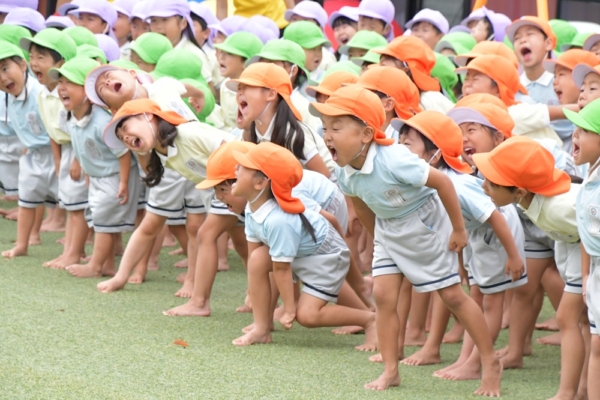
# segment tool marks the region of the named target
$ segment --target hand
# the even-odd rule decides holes
[[[512,257],[508,257],[505,268],[505,273],[512,275],[512,281],[515,281],[521,278],[525,271],[524,263],[520,256],[516,255],[518,256]]]
[[[293,313],[284,312],[284,313],[279,320],[284,329],[288,330],[292,328],[293,324],[293,323],[296,318],[295,312]]]
[[[203,92],[201,97],[199,96],[189,97],[188,99],[189,103],[192,107],[197,115],[198,114],[203,110],[203,109],[205,105],[205,99],[204,94]]]
[[[57,177],[59,177],[60,169],[60,161],[56,161],[55,159],[55,173]]]
[[[362,224],[361,224],[359,219],[355,211],[354,206],[349,206],[348,209],[348,228],[346,237],[347,236],[351,236],[355,234],[359,234],[361,231]]]
[[[122,200],[118,203],[122,205],[123,205],[127,203],[128,199],[128,183],[124,182],[120,182],[119,185],[119,189],[116,197]]]
[[[72,180],[76,181],[80,181],[82,174],[82,169],[79,164],[79,163],[74,160],[74,161],[71,166],[70,171],[70,176]]]
[[[468,242],[468,234],[465,228],[458,230],[454,229],[450,237],[449,244],[449,249],[457,253],[463,250],[466,246]]]
[[[583,276],[582,279],[582,294],[584,303],[587,307],[586,295],[586,292],[587,284],[589,276]]]

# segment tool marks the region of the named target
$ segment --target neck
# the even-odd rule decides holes
[[[118,39],[119,48],[120,47],[121,47],[127,43],[128,41],[128,37],[126,36],[120,39]]]
[[[385,133],[385,131],[389,126],[393,118],[396,118],[395,112],[393,111],[391,112],[386,112],[386,118],[384,123],[382,127],[382,129]]]
[[[47,89],[51,92],[57,87],[58,83],[57,81],[53,81],[53,82],[47,85],[46,84]]]
[[[274,107],[270,106],[265,111],[261,117],[255,121],[255,125],[257,130],[260,134],[264,136],[268,129],[272,121],[276,114]]]
[[[79,106],[75,108],[71,111],[73,116],[78,120],[81,120],[89,111],[92,106],[88,99]]]
[[[544,74],[545,70],[543,66],[543,63],[542,63],[530,68],[525,68],[524,70],[527,77],[530,81],[535,81],[541,77]]]
[[[535,194],[531,192],[527,192],[529,193],[524,197],[521,200],[519,204],[521,207],[527,210],[529,207],[535,195]]]
[[[142,85],[138,83],[137,90],[133,99],[130,100],[139,99],[145,99],[149,98],[149,96],[147,91]]]
[[[256,211],[270,199],[266,190],[255,202],[251,204],[249,202],[250,211],[255,212]],[[251,200],[253,199],[249,199],[249,201]],[[258,194],[257,192],[255,195]]]
[[[183,39],[184,35],[182,34],[173,41],[172,42],[173,47],[177,46]]]
[[[368,143],[356,158],[349,163],[350,166],[355,169],[358,170],[362,169],[366,160],[366,156],[369,150],[372,143]]]

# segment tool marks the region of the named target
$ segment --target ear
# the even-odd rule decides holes
[[[390,97],[384,99],[383,104],[385,112],[388,113],[394,111],[395,105],[396,103],[394,99]]]
[[[361,139],[362,143],[368,143],[372,142],[374,137],[374,133],[375,133],[373,128],[369,126],[365,127],[364,126]]]
[[[392,28],[393,27],[389,24],[386,24],[386,25],[383,30],[382,35],[383,36],[385,37],[386,36],[389,34]]]
[[[60,61],[55,64],[57,68],[60,68],[65,62],[64,58],[63,60],[62,58]]]
[[[27,63],[25,59],[21,59],[19,66],[22,71],[22,72],[26,72],[28,68],[28,67]]]
[[[278,95],[277,91],[274,89],[269,89],[268,92],[266,99],[268,101],[274,101],[276,98],[277,100]]]
[[[148,121],[152,121],[156,119],[156,116],[152,113],[145,113],[148,119]]]
[[[182,31],[187,28],[188,24],[187,19],[185,18],[181,18],[180,22],[180,26]]]
[[[500,132],[499,131],[495,131],[493,136],[494,142],[495,147],[501,144],[505,139],[504,135]]]
[[[441,158],[442,158],[442,154],[441,151],[437,151],[437,152],[437,154],[431,159],[431,158],[436,152],[436,151],[434,151],[428,155],[428,159],[429,157],[431,160],[430,163],[431,166],[437,165]]]
[[[545,51],[548,52],[553,51],[552,42],[550,38],[546,38],[545,41]]]
[[[521,188],[517,188],[517,189],[514,193],[517,198],[520,199],[521,199],[528,195],[529,192],[525,189]]]
[[[292,83],[295,82],[298,75],[300,73],[299,68],[297,65],[292,65],[290,73],[291,73],[291,75],[290,79]]]
[[[265,177],[259,176],[261,175],[256,175],[254,179],[254,189],[258,191],[263,190],[269,183],[269,179]]]

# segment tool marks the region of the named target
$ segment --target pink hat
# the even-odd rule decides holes
[[[277,37],[273,37],[272,33],[263,26],[256,20],[251,19],[247,19],[240,27],[239,31],[251,33],[259,38],[264,45],[270,40],[279,38]]]
[[[247,19],[241,16],[233,15],[222,20],[217,24],[209,25],[210,28],[213,29],[227,37],[228,36],[240,30],[240,28]]]
[[[407,22],[405,26],[408,29],[412,29],[413,24],[420,22],[427,22],[435,26],[438,30],[444,34],[447,34],[449,29],[449,24],[447,19],[443,16],[441,12],[427,8],[425,8],[418,12],[411,20]]]
[[[138,0],[115,0],[112,4],[118,13],[120,13],[125,15],[130,18],[133,10],[133,7],[137,4]]]
[[[112,28],[116,22],[118,17],[117,11],[115,9],[107,0],[81,0],[77,3],[79,7],[75,9],[70,10],[68,14],[78,15],[80,13],[86,13],[93,14],[98,16],[107,23],[110,28]],[[109,30],[112,32],[112,29]]]
[[[58,16],[52,15],[46,19],[45,24],[46,28],[55,28],[62,29],[66,28],[73,27],[75,26],[74,22],[68,17],[62,16]]]
[[[353,21],[358,22],[358,7],[343,6],[341,9],[331,14],[328,21],[329,26],[333,28],[333,24],[337,18],[341,17],[345,17]]]
[[[513,23],[510,18],[503,14],[495,12],[486,8],[487,7],[482,7],[483,12],[485,17],[490,21],[494,34],[493,41],[503,42],[506,34],[506,28]]]
[[[38,32],[46,27],[44,17],[38,12],[29,8],[23,7],[16,7],[9,11],[4,20],[4,24],[21,26],[29,29],[35,32]]]
[[[324,29],[328,19],[327,13],[320,4],[314,1],[304,0],[299,3],[292,9],[287,10],[284,15],[285,19],[289,22],[294,15],[298,15],[306,18],[310,18],[316,20],[320,27]]]
[[[0,3],[0,13],[8,13],[14,8],[20,7],[29,8],[34,10],[38,10],[38,0],[2,0]]]
[[[98,42],[98,47],[105,53],[108,63],[120,59],[120,49],[118,43],[112,38],[106,35],[102,34],[97,34],[93,36],[95,36]]]
[[[362,0],[358,8],[358,15],[377,19],[382,20],[387,24],[391,24],[395,17],[395,8],[393,3],[389,0]]]
[[[470,22],[479,20],[485,17],[483,7],[475,10],[470,13],[469,16],[461,21],[461,25],[467,26]]]

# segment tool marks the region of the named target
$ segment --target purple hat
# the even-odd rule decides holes
[[[186,19],[191,29],[193,29],[193,22],[190,15],[190,6],[187,0],[142,0],[147,3],[146,10],[147,12],[146,19],[150,19],[152,17],[168,18],[174,16],[180,16]]]
[[[456,25],[450,29],[448,33],[462,32],[463,33],[471,33],[471,29],[464,25]]]
[[[93,36],[95,36],[98,42],[98,47],[105,53],[108,63],[120,59],[120,49],[118,43],[112,38],[106,35],[102,34],[97,34]]]
[[[467,26],[470,22],[474,21],[479,20],[485,17],[485,13],[484,12],[483,7],[475,10],[470,13],[469,16],[461,21],[461,25]]]
[[[510,18],[503,14],[495,12],[486,8],[485,6],[480,9],[483,10],[484,15],[491,23],[494,34],[493,40],[495,41],[502,42],[506,34],[506,28],[513,23]]]
[[[35,32],[38,32],[46,27],[44,17],[38,12],[29,8],[21,7],[16,7],[11,10],[5,17],[4,24],[21,26],[29,29]]]
[[[201,18],[205,21],[207,25],[216,24],[220,23],[218,19],[212,11],[206,4],[195,2],[190,2],[189,4],[190,8],[190,12],[196,15]]]
[[[77,2],[79,7],[68,12],[68,14],[78,15],[80,13],[85,13],[92,14],[96,15],[106,22],[109,28],[109,31],[112,31],[111,27],[112,28],[116,22],[118,17],[116,9],[106,0],[81,0]]]
[[[267,41],[273,39],[278,39],[280,36],[280,30],[277,24],[270,18],[266,17],[262,15],[254,15],[249,19],[258,23],[261,27],[269,32],[269,36]],[[264,40],[263,43],[267,43]]]
[[[262,25],[255,19],[248,19],[241,25],[239,31],[247,32],[253,34],[259,38],[264,45],[270,40],[279,38],[273,36],[272,32],[267,29]]]
[[[427,22],[435,26],[438,30],[444,34],[447,34],[449,29],[449,24],[446,18],[442,14],[441,12],[427,8],[426,8],[419,11],[411,20],[407,22],[405,26],[408,29],[412,29],[413,24],[420,22]]]
[[[328,20],[329,26],[333,28],[333,24],[337,18],[341,17],[345,17],[356,22],[358,21],[358,7],[343,6],[341,9],[331,14]]]
[[[81,0],[72,0],[71,2],[67,3],[64,4],[59,7],[57,11],[60,16],[65,16],[67,15],[69,11],[76,9],[79,7],[79,3],[81,3]]]
[[[142,0],[134,4],[130,16],[130,21],[135,18],[138,18],[143,20],[144,22],[146,19],[147,13],[146,8],[147,10],[147,4],[150,2],[146,0]]]
[[[224,19],[218,24],[210,25],[209,27],[221,33],[226,37],[240,30],[240,28],[247,19],[240,16],[234,15]]]
[[[20,7],[23,8],[27,8],[35,10],[39,9],[38,8],[38,0],[2,0],[0,3],[0,13],[8,13],[14,8]]]
[[[320,27],[324,29],[328,19],[327,13],[320,4],[314,1],[307,0],[303,0],[297,4],[293,9],[290,9],[285,12],[284,17],[289,22],[294,15],[298,15],[306,18],[310,18],[316,20]]]
[[[132,12],[133,8],[138,1],[139,0],[117,0],[112,3],[112,4],[115,9],[119,13],[126,15],[127,17],[131,17]]]
[[[66,28],[73,27],[75,26],[74,22],[68,17],[62,16],[58,16],[52,15],[46,19],[45,24],[46,28],[55,28],[62,29]]]
[[[389,0],[362,0],[358,8],[358,15],[377,19],[382,20],[388,25],[392,23],[395,17],[395,8],[393,3]]]

